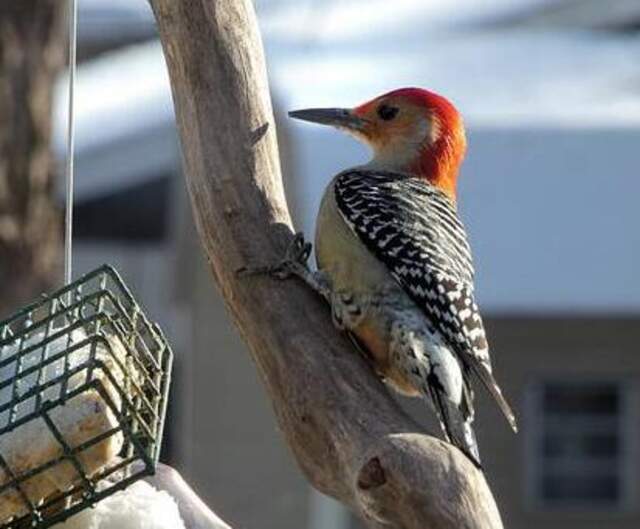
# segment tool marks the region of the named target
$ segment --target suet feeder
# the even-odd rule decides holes
[[[48,527],[110,495],[140,478],[154,473],[160,452],[172,362],[172,351],[157,325],[149,321],[115,270],[106,265],[55,291],[0,323],[0,528]]]

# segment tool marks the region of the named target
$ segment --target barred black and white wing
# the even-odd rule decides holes
[[[474,273],[471,253],[464,228],[450,199],[436,187],[423,180],[401,173],[363,169],[346,171],[337,176],[334,186],[336,203],[346,222],[371,252],[383,263],[409,296],[425,314],[430,325],[443,336],[466,367],[475,372],[496,400],[512,427],[516,429],[514,415],[492,376],[488,345],[481,316],[475,302],[473,281]]]

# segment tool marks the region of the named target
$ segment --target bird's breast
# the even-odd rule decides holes
[[[390,356],[389,348],[391,327],[398,310],[417,310],[413,303],[405,294],[384,265],[374,257],[347,224],[338,209],[332,184],[326,190],[322,200],[316,226],[315,243],[316,258],[319,270],[328,275],[332,282],[332,290],[346,296],[352,305],[359,305],[363,315],[355,326],[347,326],[358,338],[373,358],[376,370],[393,386],[400,392],[407,395],[416,395],[416,390],[403,372]]]
[[[328,274],[332,281],[334,290],[347,290],[355,294],[362,294],[367,295],[379,288],[395,283],[386,267],[373,256],[347,224],[337,206],[332,182],[326,190],[322,200],[317,220],[315,236],[315,247],[316,259],[319,269]]]

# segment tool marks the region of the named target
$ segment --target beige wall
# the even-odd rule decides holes
[[[529,319],[492,318],[487,323],[497,376],[507,396],[519,412],[521,432],[514,437],[493,406],[483,395],[479,404],[478,433],[488,477],[498,500],[507,529],[520,529],[558,528],[567,529],[638,529],[640,525],[640,488],[636,486],[629,511],[625,513],[581,512],[541,512],[530,505],[525,489],[527,476],[525,460],[526,440],[533,425],[523,413],[526,392],[531,383],[545,377],[576,378],[607,377],[620,378],[637,387],[640,380],[640,318]],[[633,423],[640,424],[638,394],[635,390],[632,397],[636,402],[632,407]],[[630,474],[635,477],[636,485],[640,483],[640,462],[636,456]],[[632,443],[636,447],[640,442],[636,432]]]
[[[176,405],[175,415],[183,414],[175,441],[178,464],[186,477],[192,482],[208,504],[235,527],[263,529],[302,529],[306,527],[309,490],[279,432],[271,406],[248,352],[236,332],[213,284],[189,222],[184,222],[178,248],[176,304],[177,311],[182,313],[185,350],[176,352],[180,367],[172,400]]]

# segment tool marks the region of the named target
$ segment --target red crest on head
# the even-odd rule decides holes
[[[425,148],[411,165],[405,169],[427,179],[446,193],[455,201],[457,177],[459,168],[466,151],[466,142],[462,117],[454,105],[446,98],[436,93],[421,88],[409,87],[394,90],[384,94],[356,108],[355,113],[365,113],[369,111],[381,101],[388,98],[403,99],[415,106],[423,109],[430,115],[434,125],[438,130],[437,138],[433,143]]]
[[[379,97],[378,99],[389,97],[398,97],[405,98],[417,105],[428,107],[443,113],[443,117],[454,119],[460,118],[458,112],[454,105],[446,98],[434,92],[420,88],[410,87],[393,90]]]
[[[455,106],[446,98],[434,92],[425,89],[413,87],[407,87],[394,90],[386,93],[360,106],[355,109],[356,113],[365,111],[371,107],[377,104],[380,100],[392,97],[403,98],[417,106],[433,111],[445,126],[456,127],[462,125],[462,120],[460,115]]]

